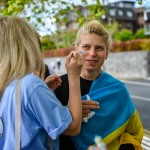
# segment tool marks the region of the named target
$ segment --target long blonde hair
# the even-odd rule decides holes
[[[79,30],[77,34],[77,36],[75,42],[75,47],[78,47],[80,43],[80,37],[85,34],[91,34],[93,33],[97,35],[102,37],[105,42],[107,50],[107,52],[109,52],[112,40],[110,35],[106,28],[99,22],[96,20],[92,20],[92,21],[85,23]]]
[[[0,80],[0,94],[1,96],[3,92],[8,84],[15,79],[24,77],[27,74],[29,74],[35,71],[40,72],[39,75],[42,79],[43,78],[44,72],[44,67],[43,58],[38,42],[36,33],[34,29],[29,24],[25,19],[13,16],[1,16],[0,19]]]

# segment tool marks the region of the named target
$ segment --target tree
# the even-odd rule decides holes
[[[70,31],[68,32],[63,32],[63,34],[59,32],[58,31],[56,35],[56,33],[51,35],[48,35],[41,37],[42,50],[44,51],[47,50],[53,50],[58,48],[71,47],[73,46],[73,42],[75,41],[76,32],[74,31]]]
[[[106,24],[105,26],[108,30],[111,35],[112,39],[115,40],[116,40],[116,36],[119,32],[119,28],[123,27],[117,22],[118,21],[112,20],[112,21],[110,24]]]
[[[57,48],[57,44],[54,39],[54,36],[50,35],[45,36],[41,37],[41,39],[42,51],[49,50],[53,50]]]
[[[49,30],[47,31],[52,31],[51,27],[50,26],[46,26],[45,22],[48,20],[52,24],[59,22],[59,24],[68,22],[66,15],[70,11],[75,13],[74,19],[73,21],[78,23],[80,26],[83,22],[83,21],[89,19],[87,18],[94,19],[99,19],[104,13],[107,10],[104,2],[107,0],[92,0],[92,1],[94,5],[89,5],[89,0],[81,0],[83,6],[84,6],[91,12],[85,16],[81,13],[80,8],[76,6],[73,0],[0,0],[0,14],[5,15],[17,15],[22,16],[27,18],[38,31],[42,27],[46,28]],[[138,0],[138,4],[142,4],[142,0]]]
[[[67,20],[65,15],[70,11],[75,13],[77,15],[75,16],[73,21],[78,23],[81,24],[85,20],[85,16],[79,11],[79,7],[76,7],[75,2],[74,4],[73,0],[66,0],[68,1],[62,0],[16,0],[1,0],[0,3],[0,13],[3,15],[16,15],[25,17],[31,22],[34,27],[38,30],[42,27],[46,28],[50,31],[53,30],[49,27],[45,26],[45,23],[47,19],[49,20],[51,24],[53,24],[59,22],[59,24],[67,22],[69,20]],[[101,15],[104,14],[105,9],[106,9],[104,5],[104,0],[93,0],[93,3],[95,3],[93,6],[89,5],[88,4],[88,0],[81,0],[82,4],[90,10],[90,12],[86,18],[91,18],[93,19],[100,18]]]
[[[64,46],[69,46],[70,44],[67,37],[68,35],[70,39],[74,39],[74,35],[73,33],[71,34],[72,31],[68,31],[67,30],[68,34],[65,32],[61,32],[61,35],[59,32],[54,34],[51,25],[57,23],[62,24],[66,24],[70,21],[66,18],[66,15],[70,12],[72,12],[74,16],[72,21],[78,23],[78,26],[82,25],[82,23],[86,20],[96,19],[100,19],[103,14],[107,11],[107,9],[104,2],[107,0],[92,0],[93,4],[94,5],[89,5],[88,0],[81,0],[83,6],[89,10],[90,12],[85,15],[80,10],[80,6],[76,7],[75,3],[71,0],[0,0],[0,15],[15,15],[23,17],[26,17],[30,22],[36,29],[39,32],[42,28],[46,28],[48,32],[47,31],[47,35],[54,35],[54,38],[49,42],[52,44],[46,44],[46,41],[50,39],[46,37],[42,39],[42,43],[43,49],[50,48],[51,45],[51,48],[56,48]],[[113,27],[114,30],[109,30],[112,31],[117,31],[118,26],[116,23]],[[50,25],[48,27],[46,24],[47,20],[48,21]],[[140,4],[142,4],[142,0],[138,0]],[[61,44],[61,39],[66,42],[62,43]],[[114,36],[115,32],[112,32],[113,37]],[[59,46],[58,44],[57,40],[58,42],[59,40]]]

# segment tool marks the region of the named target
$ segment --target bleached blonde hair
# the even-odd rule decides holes
[[[34,29],[25,19],[13,16],[1,16],[0,19],[0,80],[0,94],[1,96],[3,92],[8,84],[12,81],[23,77],[27,74],[29,74],[35,71],[38,72],[40,77],[43,78],[44,73],[44,69],[43,56],[40,49],[38,42],[36,33]]]
[[[78,47],[80,43],[80,37],[85,34],[93,34],[93,33],[97,35],[102,37],[105,42],[107,50],[108,53],[110,50],[110,48],[112,41],[111,37],[108,31],[100,22],[96,20],[92,20],[92,21],[86,23],[81,27],[77,33],[76,39],[75,42],[75,47]]]

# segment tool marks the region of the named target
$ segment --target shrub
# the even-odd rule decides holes
[[[111,48],[111,52],[115,52],[130,51],[145,50],[150,50],[150,39],[134,39],[134,40],[119,42],[113,42]],[[74,50],[74,47],[71,47],[67,48],[62,48],[55,50],[57,49],[53,50],[48,50],[44,52],[43,51],[44,57],[62,57],[67,56],[70,52],[70,51]]]
[[[74,47],[71,47],[67,48],[61,48],[53,50],[47,50],[43,52],[44,57],[62,57],[67,56],[70,52],[70,51],[74,50]]]
[[[114,52],[127,51],[127,46],[126,42],[113,42],[112,46],[111,51]]]
[[[52,36],[45,36],[41,38],[42,51],[43,50],[44,51],[48,49],[56,49],[57,46],[55,41],[54,40]]]
[[[114,52],[126,51],[130,51],[145,50],[150,50],[150,39],[135,39],[133,40],[121,42],[113,42],[112,44],[111,51]]]
[[[141,40],[139,39],[136,40],[126,41],[126,46],[127,44],[126,49],[126,51],[129,51],[133,50],[134,51],[141,50],[141,45],[140,47]]]
[[[140,46],[142,50],[150,50],[150,39],[143,39],[141,43],[140,41]]]
[[[132,40],[133,38],[133,34],[131,30],[127,29],[122,29],[120,32],[115,35],[115,40],[118,41],[123,41]]]
[[[143,39],[147,37],[144,32],[144,31],[143,27],[142,29],[138,29],[134,35],[134,39]]]

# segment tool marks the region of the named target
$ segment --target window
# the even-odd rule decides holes
[[[121,1],[119,4],[119,7],[123,7],[123,3]]]
[[[121,10],[119,10],[118,13],[119,16],[123,16],[123,11]]]
[[[127,17],[131,17],[129,18],[133,17],[133,13],[131,11],[127,11]]]
[[[144,26],[145,35],[150,35],[150,24],[148,24]]]
[[[110,9],[109,13],[111,16],[115,16],[116,14],[116,9]]]

